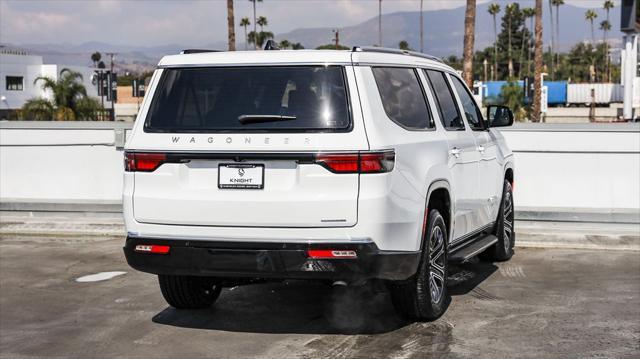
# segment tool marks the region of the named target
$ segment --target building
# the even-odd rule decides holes
[[[0,48],[0,120],[7,120],[15,110],[22,108],[26,101],[32,98],[42,97],[51,99],[52,95],[51,91],[44,91],[36,79],[41,76],[57,79],[63,69],[68,69],[82,74],[82,82],[86,89],[88,95],[99,100],[95,69],[90,67],[61,65],[57,64],[44,64],[42,56],[30,55],[23,51]],[[111,103],[107,102],[105,97],[104,108],[111,108]]]

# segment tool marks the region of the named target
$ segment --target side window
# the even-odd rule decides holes
[[[379,91],[384,109],[388,117],[403,128],[414,130],[422,130],[434,127],[421,86],[415,69],[403,68],[385,68],[377,67],[372,69]]]
[[[462,106],[464,110],[467,120],[472,130],[484,130],[482,114],[475,101],[470,94],[466,87],[461,81],[460,79],[454,76],[450,76],[453,78],[454,87],[461,101]]]
[[[437,100],[440,117],[446,130],[464,130],[464,124],[462,120],[452,93],[446,80],[444,73],[434,70],[424,70],[429,80],[432,89]]]

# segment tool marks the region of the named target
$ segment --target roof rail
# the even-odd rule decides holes
[[[361,46],[355,46],[352,48],[352,52],[371,52],[384,53],[406,55],[413,56],[431,60],[439,62],[444,63],[442,59],[435,56],[430,55],[414,51],[403,50],[399,49],[379,47],[367,46],[359,47]]]
[[[220,50],[204,49],[185,49],[180,52],[180,54],[191,54],[200,53],[217,52],[221,52]]]

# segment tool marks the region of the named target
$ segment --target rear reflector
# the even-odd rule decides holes
[[[308,250],[307,253],[310,258],[317,259],[353,259],[357,258],[356,251],[352,250],[326,250]]]
[[[160,245],[136,245],[135,247],[135,251],[138,252],[150,253],[159,254],[168,254],[170,250],[170,246]]]
[[[352,153],[326,154],[320,154],[316,156],[315,162],[321,165],[330,171],[336,173],[380,173],[389,172],[393,169],[395,160],[395,155],[394,151],[386,151],[384,152]]]
[[[132,172],[138,171],[141,172],[151,172],[155,170],[167,160],[166,154],[162,153],[145,153],[125,152],[125,171]]]

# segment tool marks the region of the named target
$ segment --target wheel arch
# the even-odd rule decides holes
[[[438,209],[444,220],[447,231],[447,244],[451,241],[453,222],[454,205],[451,195],[451,188],[449,182],[443,178],[432,182],[429,187],[426,198],[423,228],[423,232],[426,227],[428,212],[432,209]],[[424,236],[421,237],[421,249],[424,244]]]

